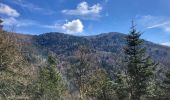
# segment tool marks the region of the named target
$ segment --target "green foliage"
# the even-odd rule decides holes
[[[15,99],[16,97],[20,97],[25,98],[25,96],[22,96],[25,94],[25,90],[27,83],[29,80],[30,75],[26,72],[24,71],[28,68],[24,67],[27,66],[27,62],[25,61],[21,52],[21,47],[19,44],[21,43],[17,40],[19,40],[16,35],[15,33],[9,33],[5,31],[0,29],[0,97],[4,99],[10,98],[11,99]]]
[[[89,80],[88,87],[86,95],[90,96],[91,97],[96,97],[97,99],[98,100],[110,100],[114,98],[112,98],[114,94],[112,81],[110,80],[107,74],[104,70],[98,69],[100,70],[96,70],[93,74],[91,78]]]
[[[28,37],[23,41],[32,42],[29,40],[34,40],[31,45],[25,46],[21,48],[21,42],[20,38],[24,38],[26,36],[24,35],[18,38],[18,34],[9,33],[3,30],[2,20],[0,18],[0,100],[4,100],[8,99],[15,100],[25,100],[29,99],[34,100],[62,100],[71,99],[66,92],[66,88],[61,74],[57,69],[56,65],[57,65],[55,58],[49,55],[46,66],[43,61],[38,61],[43,57],[39,55],[32,52],[28,52],[31,54],[23,54],[23,50],[27,49],[39,52],[39,49],[33,47],[34,43],[43,46],[47,49],[48,48],[57,54],[62,55],[63,65],[67,63],[66,59],[73,56],[77,59],[76,60],[72,59],[73,64],[69,65],[71,70],[71,78],[75,85],[78,92],[75,96],[81,100],[91,99],[100,100],[157,100],[169,100],[170,90],[170,72],[166,73],[165,78],[161,84],[153,79],[153,74],[155,64],[153,62],[150,58],[145,56],[146,48],[144,48],[142,39],[140,39],[141,33],[136,31],[133,25],[132,29],[126,39],[127,47],[125,48],[125,52],[127,60],[127,70],[123,72],[125,68],[119,66],[120,62],[115,64],[116,60],[114,62],[111,57],[113,53],[121,53],[122,47],[125,41],[123,39],[125,35],[117,33],[110,33],[106,36],[105,34],[91,37],[79,37],[63,34],[57,34],[53,33],[40,35],[40,36]],[[148,47],[150,51],[147,53],[153,53],[154,48],[159,55],[152,54],[156,57],[154,58],[161,61],[166,65],[168,65],[167,61],[160,60],[162,56],[168,58],[169,52],[168,47],[161,51],[160,50],[158,45],[153,46],[153,44],[146,42]],[[111,75],[113,70],[112,67],[114,64],[121,68],[116,68],[122,71],[121,73],[116,73],[114,79]],[[28,70],[32,68],[39,71],[33,78],[30,74],[34,70]],[[84,48],[87,46],[91,47],[89,48],[93,50],[93,53],[89,52],[88,48]],[[100,65],[106,70],[95,67]],[[45,55],[47,50],[42,50]],[[29,58],[29,64],[25,59]],[[75,52],[79,46],[79,51]],[[38,65],[42,67],[37,68]],[[31,84],[30,79],[33,80]],[[97,63],[101,61],[101,64]]]
[[[0,98],[6,99],[9,98],[14,99],[16,97],[22,96],[23,95],[25,91],[25,87],[24,84],[21,83],[14,80],[1,80],[0,85]]]
[[[164,92],[164,96],[163,94],[164,98],[163,100],[169,100],[170,98],[170,71],[168,71],[165,73],[165,77],[161,85],[161,90],[162,88]]]
[[[166,77],[164,81],[163,82],[165,86],[166,89],[170,91],[170,71],[167,71],[165,74]]]
[[[56,69],[56,62],[54,58],[50,56],[48,58],[48,63],[46,67],[40,68],[39,77],[37,81],[33,84],[32,89],[33,90],[29,90],[33,92],[32,97],[32,98],[38,100],[36,99],[41,100],[60,100],[62,95],[63,92],[64,94],[65,86],[62,79],[61,75]]]
[[[127,71],[129,79],[129,86],[131,97],[132,100],[141,100],[141,97],[146,94],[147,94],[147,88],[149,85],[149,81],[151,81],[153,74],[154,68],[154,64],[150,58],[145,56],[145,51],[146,51],[142,44],[143,44],[143,40],[141,38],[140,40],[141,33],[136,31],[136,30],[133,24],[131,30],[126,39],[127,41],[127,47],[125,49],[125,53],[127,60]]]
[[[114,88],[114,89],[116,93],[116,95],[118,100],[128,100],[129,99],[128,86],[127,80],[127,76],[122,73],[118,72],[119,73],[115,74],[114,86],[113,84]]]

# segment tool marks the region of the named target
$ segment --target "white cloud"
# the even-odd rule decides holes
[[[51,24],[41,25],[42,28],[45,28],[55,30],[59,30],[63,31],[62,28],[63,24],[68,21],[66,20],[62,20],[64,19],[61,20],[57,20],[55,21]]]
[[[170,42],[164,42],[166,43],[161,43],[161,45],[170,46]]]
[[[75,19],[77,20],[73,20],[69,22],[68,22],[62,26],[62,29],[66,31],[66,32],[70,34],[79,33],[83,32],[83,29],[84,27],[82,23],[79,19]]]
[[[143,16],[138,19],[138,23],[141,24],[148,29],[151,29],[156,28],[161,29],[166,32],[169,33],[170,33],[170,18],[161,16],[156,16],[146,15],[148,16]]]
[[[170,24],[170,22],[163,22],[165,23],[160,23],[147,27],[148,28],[155,28],[165,26],[169,24]]]
[[[0,13],[3,14],[13,17],[17,17],[21,15],[16,11],[16,10],[5,4],[1,3],[0,4]]]
[[[63,10],[62,13],[70,15],[77,15],[82,16],[91,15],[95,15],[95,16],[100,14],[101,10],[102,10],[102,6],[100,4],[96,4],[92,6],[89,6],[87,2],[80,2],[82,3],[78,4],[76,9],[72,10]]]
[[[164,30],[169,33],[170,33],[170,25],[168,26],[164,26]]]
[[[17,20],[15,18],[11,17],[9,18],[7,18],[3,19],[3,25],[11,26],[16,24],[17,22]]]
[[[62,24],[60,23],[63,23],[63,19],[62,21],[60,20],[57,21],[53,24],[41,24],[38,22],[33,20],[27,19],[17,19],[13,17],[7,17],[9,18],[5,18],[1,19],[3,20],[3,23],[1,23],[5,26],[10,26],[11,28],[11,26],[16,28],[21,27],[28,27],[33,26],[31,27],[35,26],[33,27],[44,28],[54,30],[62,30]]]
[[[4,18],[3,21],[3,25],[8,26],[13,26],[20,27],[24,27],[34,25],[38,25],[38,23],[34,21],[30,20],[17,20],[17,19],[13,17],[8,17],[10,18]]]

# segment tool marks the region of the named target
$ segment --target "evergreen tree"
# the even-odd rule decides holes
[[[144,40],[140,39],[141,33],[136,31],[135,27],[132,22],[131,32],[130,30],[130,32],[126,38],[127,44],[127,46],[125,48],[125,53],[127,60],[127,72],[129,79],[129,88],[132,100],[141,100],[141,97],[146,94],[147,94],[147,89],[149,85],[149,81],[150,81],[153,75],[154,64],[150,58],[145,56],[146,49],[143,45],[143,41]]]
[[[129,96],[128,90],[127,77],[126,75],[120,72],[119,71],[116,75],[115,73],[114,87],[115,93],[116,91],[117,99],[120,100],[128,100]]]
[[[48,62],[47,67],[41,68],[40,67],[40,72],[38,81],[36,82],[32,88],[33,90],[31,91],[30,92],[34,91],[33,92],[33,94],[32,98],[38,100],[36,99],[41,100],[60,100],[63,92],[65,90],[65,86],[62,80],[62,78],[60,74],[56,69],[56,62],[54,58],[50,56],[48,58]]]

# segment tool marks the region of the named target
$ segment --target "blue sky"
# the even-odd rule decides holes
[[[10,30],[15,29],[13,30],[20,33],[31,34],[41,34],[47,32],[63,32],[68,34],[79,35],[94,35],[102,33],[111,32],[115,32],[128,33],[131,23],[131,21],[133,18],[137,25],[137,29],[142,32],[144,32],[143,37],[145,39],[157,43],[166,45],[170,45],[170,4],[170,0],[83,0],[25,0],[2,0],[0,4],[0,15],[4,21],[5,29]]]

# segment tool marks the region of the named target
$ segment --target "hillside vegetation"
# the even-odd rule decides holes
[[[0,31],[0,99],[3,100],[169,100],[170,90],[170,47],[168,47],[152,43],[141,39],[141,33],[137,31],[133,25],[128,35],[114,32],[101,34],[94,36],[74,36],[61,33],[47,33],[39,35],[28,35],[18,34],[14,32],[8,32],[1,28]]]

